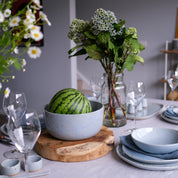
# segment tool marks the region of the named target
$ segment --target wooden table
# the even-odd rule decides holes
[[[44,177],[49,178],[59,178],[57,177],[64,178],[109,178],[107,177],[114,178],[136,178],[140,177],[145,178],[165,178],[169,177],[170,178],[174,178],[178,177],[178,170],[164,171],[152,171],[144,170],[134,167],[120,159],[116,154],[115,149],[108,154],[100,158],[94,160],[81,162],[76,162],[68,163],[56,161],[51,161],[43,158],[43,167],[41,172],[45,171],[50,170],[50,174]],[[146,127],[150,127],[155,126],[171,128],[178,129],[178,125],[171,124],[161,119],[158,112],[158,114],[152,117],[144,120],[137,120],[137,128]],[[112,128],[115,136],[115,146],[117,146],[119,142],[119,136],[124,134],[126,130],[132,127],[133,121],[129,119],[127,125],[119,128]],[[178,106],[178,102],[174,102],[161,100],[149,99],[149,102],[153,102],[168,105],[173,105]],[[0,143],[0,148],[1,152],[0,157],[0,161],[4,160],[3,152],[9,149],[9,147],[4,145]],[[23,175],[23,170],[21,172],[17,177]]]

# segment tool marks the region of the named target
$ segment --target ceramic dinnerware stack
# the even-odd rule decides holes
[[[166,120],[166,121],[171,123],[178,124],[178,107],[171,107],[171,106],[167,108],[161,115],[162,119]]]
[[[163,128],[154,127],[150,127],[148,128],[142,128],[134,130],[130,135],[120,137],[120,143],[116,148],[116,152],[119,157],[128,163],[134,166],[142,169],[153,170],[169,170],[178,169],[178,131],[173,129]]]

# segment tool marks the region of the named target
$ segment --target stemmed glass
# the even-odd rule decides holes
[[[176,71],[171,70],[169,71],[168,72],[168,79],[167,80],[172,92],[172,101],[174,101],[174,92],[176,88],[178,85],[178,73],[174,72]]]
[[[100,95],[101,96],[102,82],[101,78],[96,77],[92,77],[92,79],[90,81],[91,88],[93,95],[96,99],[97,100],[99,100]]]
[[[137,109],[139,105],[142,101],[145,96],[145,90],[144,83],[142,81],[136,82],[131,81],[129,87],[128,86],[127,97],[127,103],[128,103],[133,106],[134,106],[134,127],[131,131],[135,129],[136,129],[136,123]]]
[[[8,123],[10,120],[10,119],[14,121],[14,123],[18,122],[22,117],[24,114],[26,110],[27,106],[26,98],[24,93],[16,90],[10,90],[8,87],[5,92],[5,94],[3,100],[3,109],[6,114],[8,118]],[[16,150],[11,150],[4,153],[4,156],[7,158],[17,158],[21,155],[17,154],[20,153],[15,149]],[[7,123],[5,126],[6,130],[7,128]]]
[[[41,132],[41,127],[38,115],[37,115],[36,111],[32,110],[28,110],[24,115],[21,120],[15,121],[11,118],[10,119],[7,126],[8,133],[10,138],[16,147],[24,156],[24,166],[26,174],[28,174],[28,167],[27,160],[28,154],[33,148]]]

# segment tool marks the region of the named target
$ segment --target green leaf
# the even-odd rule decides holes
[[[134,67],[134,66],[136,63],[137,62],[144,63],[144,62],[143,58],[137,55],[129,55],[127,58],[123,67],[123,70],[125,67],[128,71],[132,71]]]
[[[74,56],[83,55],[87,53],[85,49],[83,47],[82,49],[78,51],[72,55],[69,56],[69,58]]]
[[[104,56],[102,51],[96,44],[92,44],[94,45],[86,46],[84,47],[86,51],[87,52],[89,57],[95,60],[101,60]]]
[[[95,37],[91,32],[87,31],[83,33],[89,38],[90,39],[96,40],[94,39],[96,39],[96,35]]]
[[[78,45],[74,47],[68,51],[68,54],[70,54],[74,52],[77,48],[82,47],[82,45]]]
[[[18,60],[19,59],[14,59],[14,67],[18,70],[22,69],[21,68],[21,66]]]
[[[104,45],[108,44],[109,40],[110,42],[110,33],[108,32],[104,32],[100,33],[97,37],[97,38],[100,42],[101,43],[106,44]]]

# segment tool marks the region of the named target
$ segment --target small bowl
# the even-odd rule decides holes
[[[31,155],[33,156],[28,156],[27,160],[28,168],[29,173],[30,172],[34,172],[40,170],[42,167],[42,158],[40,156],[36,155]]]
[[[20,161],[17,159],[7,159],[3,161],[0,165],[1,174],[9,176],[13,176],[18,174],[20,171]]]
[[[103,124],[104,106],[100,103],[96,101],[90,101],[92,108],[92,112],[88,113],[80,114],[59,114],[53,113],[48,111],[48,105],[46,105],[45,110],[45,118],[46,128],[49,134],[58,139],[67,140],[80,140],[84,139],[89,138],[97,134],[100,130]]]
[[[156,128],[149,127],[151,128],[142,128],[134,130],[131,135],[133,142],[141,149],[147,152],[151,153],[155,153],[160,154],[172,152],[176,150],[178,150],[178,131],[176,130],[165,128]]]

